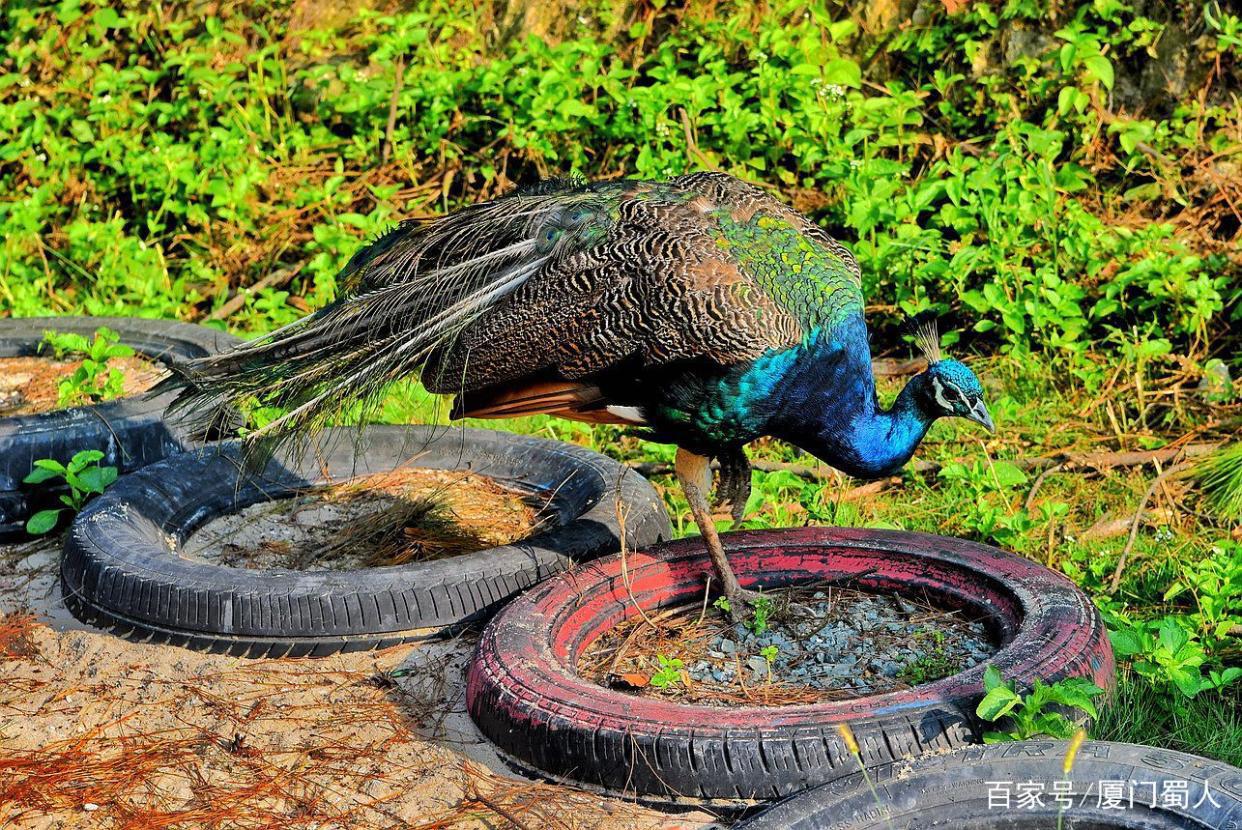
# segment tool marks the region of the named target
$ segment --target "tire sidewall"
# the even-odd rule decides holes
[[[95,404],[54,410],[49,412],[0,418],[0,538],[23,533],[25,520],[37,509],[55,503],[55,484],[31,485],[22,482],[37,459],[49,458],[66,464],[77,451],[95,449],[105,453],[100,465],[114,466],[123,474],[193,445],[193,441],[181,430],[164,420],[164,412],[174,393],[135,395]],[[72,316],[0,319],[0,356],[32,355],[48,330],[77,333],[88,337],[103,325],[118,333],[121,343],[133,347],[141,356],[164,362],[196,358],[223,351],[242,342],[240,338],[218,330],[180,322],[139,318]]]

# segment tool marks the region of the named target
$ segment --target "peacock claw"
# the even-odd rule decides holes
[[[716,509],[722,511],[727,509],[735,525],[743,520],[751,489],[752,468],[744,452],[740,447],[722,453],[718,458],[720,466],[716,491]]]

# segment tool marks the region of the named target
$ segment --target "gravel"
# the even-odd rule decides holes
[[[965,620],[960,614],[929,608],[905,598],[844,589],[828,595],[818,591],[787,612],[776,614],[767,631],[756,634],[739,622],[707,641],[706,658],[687,663],[686,670],[692,680],[705,683],[730,683],[739,678],[748,682],[771,680],[815,689],[870,694],[933,681],[985,662],[998,650],[982,622]],[[761,651],[775,647],[775,655],[770,661]]]

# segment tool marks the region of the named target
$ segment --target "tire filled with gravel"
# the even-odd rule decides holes
[[[516,766],[549,777],[665,802],[704,801],[735,807],[799,792],[867,767],[979,742],[982,729],[974,710],[983,693],[983,661],[930,682],[847,698],[764,705],[764,682],[747,684],[753,698],[720,705],[689,703],[605,684],[582,674],[580,660],[596,640],[642,615],[658,627],[664,613],[694,604],[705,607],[704,584],[714,570],[700,540],[694,539],[593,561],[550,580],[512,602],[487,626],[467,676],[467,707],[476,725]],[[921,534],[859,529],[807,528],[795,530],[733,533],[722,537],[731,563],[744,587],[772,592],[793,586],[842,585],[871,593],[935,599],[937,607],[963,610],[965,618],[981,621],[998,649],[985,660],[1021,689],[1071,676],[1087,677],[1107,689],[1113,686],[1115,666],[1105,627],[1092,602],[1068,579],[1021,557],[975,542]]]

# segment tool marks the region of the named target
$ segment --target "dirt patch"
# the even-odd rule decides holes
[[[245,830],[276,827],[315,830],[499,830],[503,828],[682,830],[707,827],[712,817],[700,812],[670,816],[621,800],[526,779],[511,772],[465,713],[465,671],[477,637],[469,632],[454,639],[316,659],[253,660],[200,653],[172,646],[134,643],[83,626],[64,610],[57,579],[60,538],[46,537],[19,545],[0,545],[0,826],[8,830],[51,830],[83,826],[107,830]]]
[[[60,409],[58,383],[71,376],[82,364],[82,360],[58,360],[49,357],[34,356],[0,357],[0,417],[35,414]],[[123,374],[123,396],[137,395],[150,389],[167,375],[167,370],[159,363],[137,355],[108,359],[107,367],[120,369]]]
[[[589,645],[579,659],[579,674],[596,683],[640,695],[707,705],[788,705],[854,698],[908,688],[955,674],[988,659],[998,649],[983,623],[921,599],[840,588],[818,590],[811,586],[769,592],[771,607],[767,627],[734,623],[712,605],[698,604],[668,609],[655,616],[631,618]]]
[[[27,830],[85,826],[105,828],[422,828],[668,828],[702,826],[707,816],[670,818],[634,805],[567,788],[513,778],[466,756],[457,747],[420,737],[420,724],[438,717],[418,696],[406,693],[395,669],[419,649],[415,646],[311,660],[248,660],[127,642],[105,634],[54,631],[23,614],[0,619],[0,635],[21,647],[5,649],[0,687],[0,825]]]
[[[181,552],[186,557],[236,567],[261,569],[346,570],[440,559],[514,543],[533,534],[543,525],[540,504],[529,495],[505,487],[491,479],[474,473],[408,468],[369,476],[295,496],[260,503],[210,521],[187,539]]]

